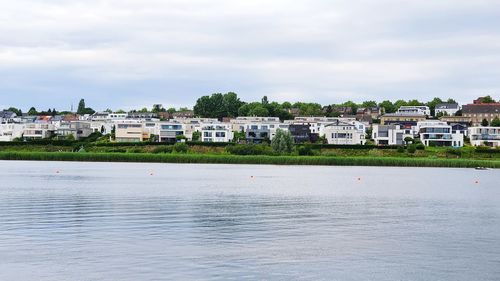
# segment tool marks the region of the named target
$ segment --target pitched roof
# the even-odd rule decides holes
[[[500,113],[500,103],[485,103],[483,104],[472,104],[464,105],[462,109],[463,113]]]

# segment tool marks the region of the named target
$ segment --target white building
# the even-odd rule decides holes
[[[423,115],[430,116],[431,114],[430,108],[427,106],[402,106],[398,109],[397,113],[402,114],[410,114]]]
[[[219,124],[203,124],[201,128],[201,141],[206,142],[230,142],[234,137],[234,135],[231,128],[231,124],[217,123]]]
[[[8,142],[12,141],[17,138],[22,138],[25,125],[25,124],[8,123],[6,124],[0,124],[0,142]]]
[[[13,123],[18,123],[20,122],[20,118],[16,115],[16,113],[9,111],[7,111],[3,110],[5,111],[0,111],[0,124]]]
[[[335,122],[330,123],[322,126],[322,130],[321,130],[326,137],[328,144],[349,145],[364,145],[366,141],[366,135],[365,128],[363,124],[357,121],[345,121],[347,120],[336,119]]]
[[[178,141],[178,137],[183,136],[185,136],[184,124],[177,122],[172,122],[161,122],[157,123],[157,130],[159,139],[159,142],[167,142],[171,143],[176,142]]]
[[[456,112],[460,110],[460,106],[458,104],[454,103],[440,103],[442,104],[437,104],[435,108],[435,114],[436,116],[441,114],[447,116],[453,116],[457,113]]]
[[[124,120],[120,121],[115,121],[115,138],[116,142],[141,142],[149,138],[149,134],[144,130],[144,125],[142,122],[131,120],[127,121]]]
[[[384,125],[374,124],[372,131],[372,138],[376,145],[405,145],[405,138],[409,137],[412,138],[414,137],[414,133],[412,129],[405,128],[400,125]]]
[[[23,131],[23,137],[27,139],[43,139],[51,137],[54,135],[55,129],[54,125],[50,123],[30,123],[25,125],[25,127]]]
[[[470,127],[468,128],[470,139],[471,145],[476,146],[480,146],[484,145],[494,147],[500,147],[500,127]]]
[[[90,122],[80,121],[75,121],[71,122],[62,122],[57,128],[55,132],[57,136],[57,137],[66,138],[72,135],[75,140],[79,140],[79,139],[88,137],[93,131],[90,126]]]
[[[460,133],[453,133],[452,127],[445,122],[434,120],[428,120],[426,121],[418,122],[416,128],[420,136],[420,139],[423,144],[427,146],[431,145],[442,146],[462,147],[464,143],[464,135]]]

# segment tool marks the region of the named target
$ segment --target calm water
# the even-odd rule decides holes
[[[477,171],[468,169],[259,166],[132,164],[41,162],[0,162],[0,280],[294,280],[500,280],[500,170]]]

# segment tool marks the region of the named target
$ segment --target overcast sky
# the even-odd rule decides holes
[[[160,103],[167,107],[192,106],[198,97],[216,92],[236,91],[244,100],[259,100],[264,95],[279,101],[312,101],[324,104],[338,103],[349,99],[353,101],[414,98],[428,100],[435,96],[444,98],[453,97],[460,102],[468,102],[477,96],[488,94],[500,99],[500,0],[415,0],[411,1],[369,0],[246,0],[23,0],[0,0],[0,107],[12,105],[26,109],[33,105],[40,109],[55,107],[61,111],[85,97],[88,106],[98,109],[128,109]]]

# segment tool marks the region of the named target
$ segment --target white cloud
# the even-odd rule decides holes
[[[142,100],[191,105],[199,95],[228,90],[238,91],[245,99],[259,100],[264,93],[278,100],[306,100],[332,104],[347,99],[391,99],[415,97],[421,99],[453,96],[465,103],[481,92],[498,90],[500,31],[500,2],[492,0],[478,1],[408,1],[384,0],[380,1],[274,0],[235,1],[183,0],[89,0],[85,1],[67,0],[19,0],[0,3],[0,10],[0,94],[5,103],[27,106],[35,100],[30,98],[44,93],[46,105],[57,104],[61,96],[70,95],[73,100],[85,95],[91,104],[93,99],[101,107],[122,107],[141,94]]]

